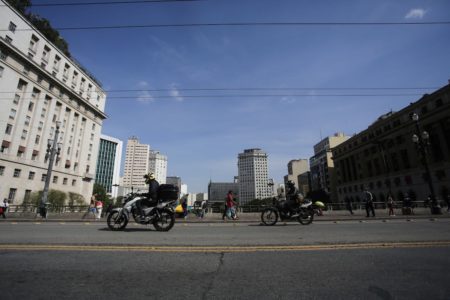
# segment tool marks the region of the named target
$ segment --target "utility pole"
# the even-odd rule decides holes
[[[49,161],[45,183],[42,197],[40,205],[40,214],[42,218],[47,218],[47,204],[49,187],[55,158],[55,156],[59,156],[61,150],[62,144],[58,142],[59,131],[61,124],[60,120],[56,122],[56,127],[54,139],[49,139],[47,146],[47,151],[45,159]]]

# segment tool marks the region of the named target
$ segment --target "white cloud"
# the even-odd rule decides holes
[[[154,102],[154,98],[153,97],[148,90],[144,90],[149,88],[149,84],[145,81],[141,81],[138,83],[138,87],[143,90],[138,92],[138,95],[137,100],[142,103],[147,103]]]
[[[424,9],[420,8],[414,8],[416,9],[412,9],[405,15],[405,19],[423,19],[424,15],[428,12]]]
[[[175,84],[172,84],[170,88],[169,95],[173,97],[176,101],[182,102],[184,99],[177,88]]]

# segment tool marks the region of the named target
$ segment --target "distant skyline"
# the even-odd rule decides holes
[[[72,55],[100,80],[108,94],[105,112],[108,116],[103,125],[102,133],[126,142],[130,136],[137,136],[141,142],[168,156],[168,176],[179,176],[189,186],[189,192],[205,192],[210,179],[217,182],[232,182],[237,173],[237,157],[244,149],[260,148],[268,154],[269,177],[280,183],[287,172],[287,164],[291,159],[310,158],[313,154],[313,147],[320,139],[338,132],[352,135],[366,128],[381,115],[392,110],[397,111],[420,98],[422,94],[431,92],[445,85],[450,77],[450,38],[449,23],[431,24],[431,22],[450,22],[450,2],[446,0],[398,1],[345,0],[341,1],[206,0],[200,1],[103,5],[35,6],[31,10],[50,20],[55,28],[73,28],[59,31],[69,44]],[[126,25],[205,24],[232,23],[236,25],[126,28]],[[109,29],[74,29],[100,26],[113,26]],[[236,23],[267,23],[263,25],[240,26]],[[35,5],[51,2],[33,0]]]

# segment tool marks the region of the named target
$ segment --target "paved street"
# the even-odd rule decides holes
[[[0,253],[2,263],[1,282],[9,288],[3,290],[1,299],[41,299],[46,298],[77,299],[180,299],[246,299],[256,297],[262,299],[362,299],[449,299],[450,264],[450,220],[445,218],[432,221],[428,219],[383,221],[379,220],[334,222],[330,221],[316,222],[309,226],[303,226],[297,223],[268,227],[253,223],[177,223],[169,233],[158,232],[149,227],[131,224],[125,232],[110,232],[103,222],[68,223],[62,222],[0,222]]]

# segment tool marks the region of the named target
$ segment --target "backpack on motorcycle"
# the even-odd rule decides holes
[[[179,190],[177,186],[170,184],[161,184],[158,189],[158,198],[164,201],[175,200],[177,200],[179,197]]]

